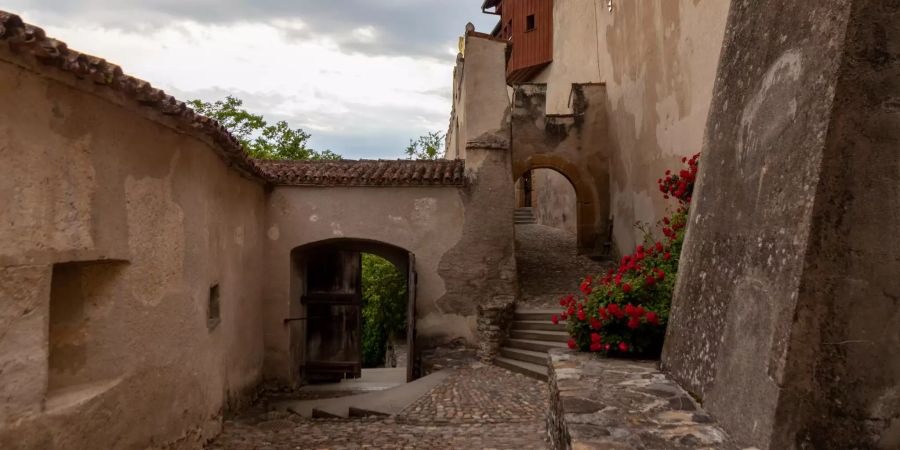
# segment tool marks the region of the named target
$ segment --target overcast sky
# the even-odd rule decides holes
[[[217,100],[229,94],[244,99],[246,108],[273,120],[283,119],[312,133],[311,146],[319,150],[330,149],[348,158],[400,158],[409,139],[431,131],[446,132],[450,112],[451,80],[458,38],[469,20],[481,31],[489,32],[497,18],[480,12],[481,0],[0,0],[0,9],[20,14],[25,21],[44,28],[49,36],[65,41],[70,48],[104,58],[122,66],[126,73],[148,81],[180,99]]]

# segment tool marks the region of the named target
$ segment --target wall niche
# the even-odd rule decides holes
[[[48,378],[47,395],[48,405],[61,397],[84,397],[80,393],[96,391],[98,386],[107,385],[121,374],[122,362],[120,349],[123,344],[115,339],[115,314],[111,314],[116,298],[116,280],[120,278],[125,263],[121,261],[88,261],[61,263],[53,266],[50,300],[48,358]]]

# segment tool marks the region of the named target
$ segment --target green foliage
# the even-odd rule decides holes
[[[415,140],[410,140],[410,144],[405,151],[409,159],[432,160],[441,159],[444,155],[444,135],[439,132],[431,132],[421,136]]]
[[[406,274],[402,274],[392,263],[378,256],[364,253],[362,257],[363,275],[362,274],[363,304],[362,312],[363,320],[363,367],[378,367],[384,363],[385,350],[388,340],[405,334],[408,296]]]
[[[199,100],[192,100],[187,103],[199,113],[216,120],[241,142],[250,157],[260,159],[285,160],[340,160],[340,156],[328,150],[319,152],[307,147],[307,142],[311,135],[299,128],[293,129],[284,121],[280,121],[270,126],[263,117],[249,112],[242,108],[244,101],[228,95],[225,99],[210,103]]]

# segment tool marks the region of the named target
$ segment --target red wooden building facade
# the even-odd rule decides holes
[[[508,40],[510,44],[507,59],[507,83],[512,84],[526,82],[533,78],[545,67],[552,62],[553,52],[553,0],[485,0],[482,7],[483,12],[500,15],[500,21],[493,32],[494,36]]]

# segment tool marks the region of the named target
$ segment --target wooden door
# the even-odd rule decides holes
[[[421,376],[421,361],[418,355],[416,343],[416,305],[417,273],[415,269],[415,255],[409,252],[408,279],[408,299],[407,322],[407,346],[408,350],[407,365],[407,382],[410,382]]]
[[[346,378],[359,378],[361,374],[362,358],[361,317],[362,295],[361,284],[362,265],[360,252],[330,249],[315,252],[308,261],[306,272],[307,279],[306,292],[302,299],[307,311],[307,328],[305,372],[308,381],[331,381]]]

